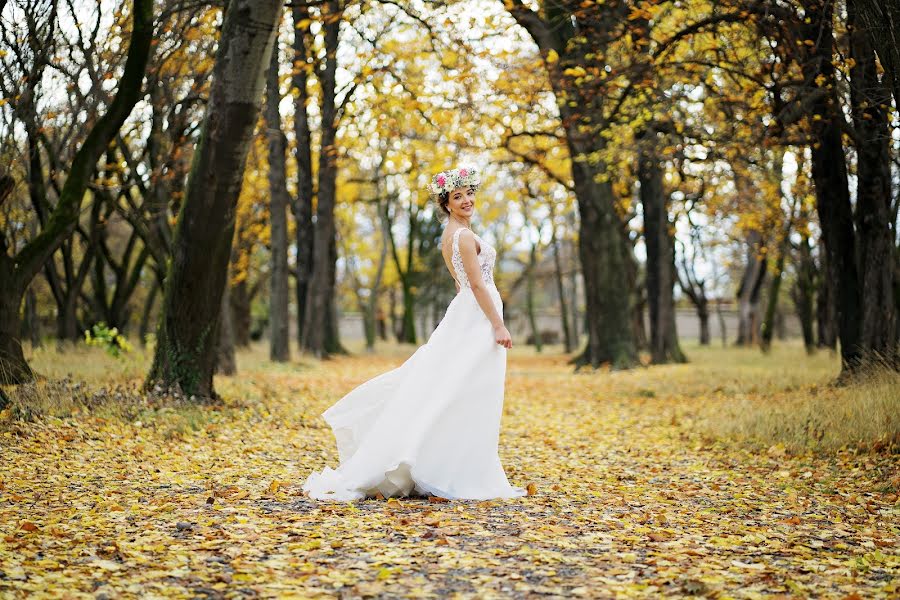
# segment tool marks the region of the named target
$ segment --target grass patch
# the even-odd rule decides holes
[[[716,437],[767,448],[772,452],[834,451],[844,448],[879,451],[885,450],[900,451],[900,373],[884,367],[873,367],[850,386],[834,386],[829,383],[785,386],[781,391],[771,390],[767,393],[738,394],[732,398],[712,403],[700,418],[700,429]]]

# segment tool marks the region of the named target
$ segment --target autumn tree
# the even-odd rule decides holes
[[[620,35],[631,5],[624,1],[607,2],[602,5],[571,0],[560,2],[539,2],[537,12],[520,0],[505,0],[505,6],[520,25],[527,30],[541,51],[556,98],[572,163],[572,176],[580,214],[579,248],[585,287],[588,328],[588,344],[578,363],[595,366],[607,361],[619,368],[634,366],[638,362],[635,334],[631,319],[635,297],[634,281],[627,275],[630,249],[622,232],[624,228],[610,180],[600,155],[607,145],[607,139],[602,133],[618,108],[616,101],[609,98],[610,87],[607,78],[601,76],[598,63],[608,58],[611,47]]]

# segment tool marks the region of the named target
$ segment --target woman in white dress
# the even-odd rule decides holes
[[[507,350],[513,344],[504,323],[501,297],[492,279],[496,251],[469,228],[475,205],[475,194],[480,184],[479,173],[472,167],[439,172],[429,186],[429,192],[448,221],[442,237],[442,254],[459,291],[449,305],[441,322],[422,346],[399,367],[368,380],[348,393],[322,414],[335,435],[340,465],[310,474],[302,487],[311,498],[347,501],[378,496],[432,495],[450,499],[474,499],[511,498],[525,495],[527,490],[510,485],[498,456],[499,431],[504,396]]]

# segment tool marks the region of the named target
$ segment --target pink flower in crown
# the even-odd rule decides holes
[[[469,174],[468,173],[467,169],[463,168],[461,168],[459,173],[461,177],[465,177]]]
[[[445,183],[446,180],[444,176],[442,175],[437,178],[437,182],[439,186],[443,187]]]

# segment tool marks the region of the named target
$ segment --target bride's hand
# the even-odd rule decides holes
[[[495,341],[499,344],[507,348],[507,349],[511,349],[512,345],[511,337],[509,331],[503,324],[494,327],[494,331]]]

